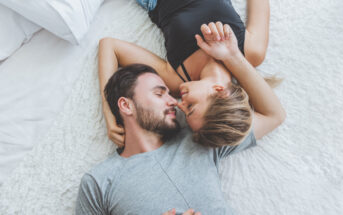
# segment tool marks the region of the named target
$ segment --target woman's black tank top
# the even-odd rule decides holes
[[[175,70],[192,54],[199,49],[196,42],[195,35],[196,34],[202,35],[200,29],[201,25],[211,22],[221,21],[224,24],[229,24],[237,37],[239,49],[243,52],[244,48],[245,30],[244,24],[234,9],[230,0],[158,0],[156,8],[148,13],[151,19],[163,32],[165,39],[165,45],[167,52],[167,57],[169,62]]]

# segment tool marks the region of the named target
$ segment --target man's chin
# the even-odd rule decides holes
[[[167,123],[168,127],[172,128],[176,128],[178,125],[178,120],[177,122],[176,118],[172,119],[167,120],[166,125]]]
[[[176,119],[172,120],[171,122],[167,123],[166,124],[168,128],[164,128],[161,132],[161,136],[162,135],[164,141],[165,141],[169,140],[175,136],[175,134],[179,132],[180,130],[180,126],[178,122],[177,120],[176,122]]]

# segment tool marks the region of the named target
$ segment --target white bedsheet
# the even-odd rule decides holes
[[[271,1],[270,45],[265,62],[258,68],[259,72],[279,75],[285,78],[284,83],[275,90],[288,114],[285,123],[275,131],[258,142],[258,146],[233,156],[223,162],[221,172],[223,189],[230,205],[240,214],[290,214],[294,215],[315,214],[340,214],[343,210],[343,146],[342,142],[343,136],[343,84],[343,6],[342,1],[338,0],[312,2],[291,0]],[[23,159],[0,188],[0,214],[71,214],[74,208],[74,204],[80,179],[84,172],[108,156],[115,149],[106,136],[105,124],[102,116],[96,65],[96,36],[88,36],[89,43],[84,42],[81,48],[70,47],[43,31],[16,54],[21,61],[9,59],[0,66],[0,85],[1,141],[4,136],[8,143],[14,142],[27,150]],[[103,26],[107,26],[96,33],[102,36],[110,36],[128,40],[148,48],[161,56],[165,55],[162,34],[150,21],[146,13],[135,4],[133,0],[115,0],[108,2],[101,8],[99,17],[107,17],[107,19],[98,18],[92,28],[92,34]],[[244,18],[245,1],[233,0],[235,7]],[[7,68],[12,68],[19,63],[23,65],[12,74]],[[29,48],[36,43],[36,52]],[[38,121],[37,126],[32,127],[33,121]],[[4,127],[8,128],[6,133],[1,131]],[[10,87],[3,90],[3,85]],[[20,79],[19,84],[13,81]]]
[[[0,69],[0,184],[5,180],[18,165],[27,152],[31,151],[33,147],[38,141],[40,137],[44,136],[50,127],[52,122],[59,115],[75,81],[79,76],[88,56],[91,52],[95,53],[100,35],[104,32],[107,25],[107,20],[111,15],[113,8],[103,7],[94,21],[92,27],[86,37],[79,46],[74,46],[63,40],[44,30],[35,35],[30,42],[21,47],[17,52],[1,64]]]

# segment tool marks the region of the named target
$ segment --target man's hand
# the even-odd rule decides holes
[[[202,215],[200,214],[202,213],[198,212],[195,213],[193,209],[190,209],[188,210],[181,215]],[[162,214],[165,215],[176,215],[176,213],[175,208],[171,210],[164,213]]]
[[[220,21],[215,23],[212,22],[207,25],[203,24],[201,27],[201,31],[204,36],[204,40],[199,34],[195,35],[197,42],[198,46],[209,55],[216,59],[221,61],[226,60],[232,56],[235,56],[241,54],[238,45],[236,37],[233,32],[231,28],[228,24],[223,25]]]
[[[124,145],[125,135],[125,131],[123,127],[117,125],[115,117],[112,113],[106,101],[103,101],[103,110],[105,118],[107,128],[107,132],[109,139],[115,143],[118,147],[123,147]]]
[[[115,143],[118,147],[123,147],[124,145],[125,133],[124,128],[120,127],[122,126],[117,126],[116,124],[114,125],[108,126],[108,135],[109,139]]]

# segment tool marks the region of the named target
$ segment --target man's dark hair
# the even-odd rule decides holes
[[[137,83],[137,80],[140,75],[147,73],[152,73],[158,75],[156,71],[151,67],[146,65],[140,64],[133,64],[128,66],[120,68],[108,81],[105,87],[104,91],[105,97],[108,103],[110,108],[116,119],[118,125],[124,126],[122,117],[121,117],[118,105],[118,101],[120,97],[124,97],[128,98],[133,99],[134,95],[134,90]]]

